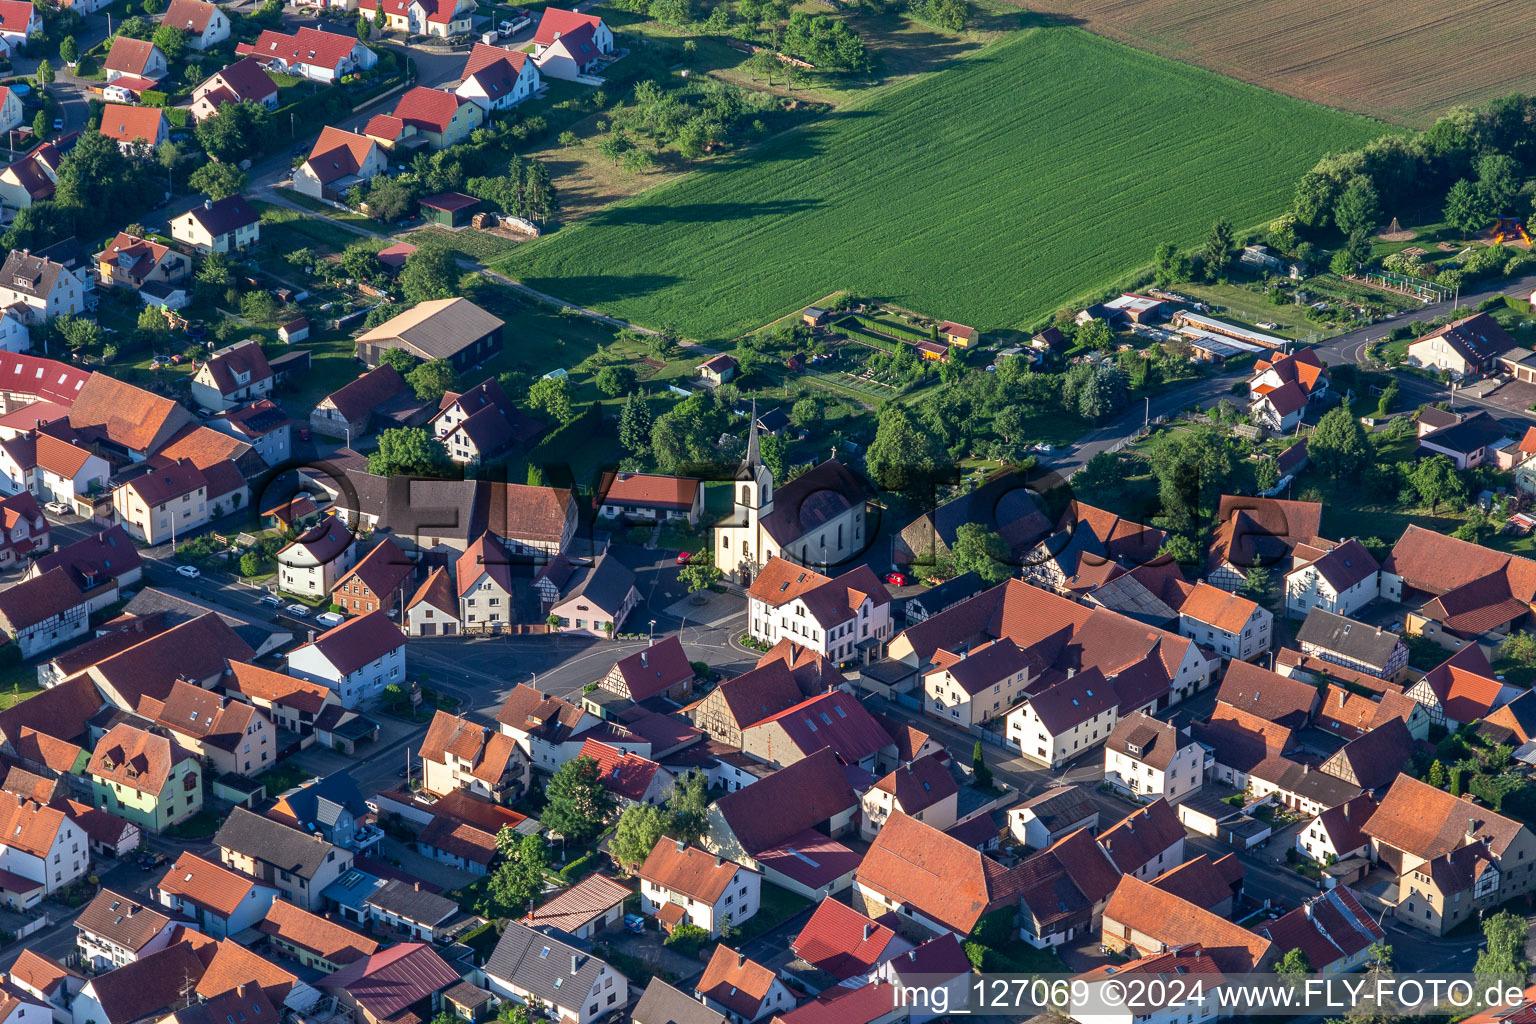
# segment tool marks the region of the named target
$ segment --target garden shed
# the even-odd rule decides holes
[[[474,209],[480,204],[480,200],[472,196],[456,192],[446,192],[424,198],[419,201],[423,218],[428,221],[450,228],[465,226],[470,222]]]

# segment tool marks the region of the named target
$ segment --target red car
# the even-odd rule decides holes
[[[676,562],[681,566],[690,562],[692,556],[689,552],[683,551],[677,555]]]
[[[892,571],[886,574],[883,578],[886,583],[899,587],[908,585],[908,579],[904,573]]]

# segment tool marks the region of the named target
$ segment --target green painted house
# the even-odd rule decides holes
[[[95,806],[139,824],[143,828],[158,832],[199,812],[203,805],[202,769],[196,756],[163,735],[123,723],[115,726],[105,734],[97,745],[86,770],[93,786]]]

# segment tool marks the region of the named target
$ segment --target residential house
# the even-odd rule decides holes
[[[600,515],[608,518],[641,521],[685,520],[695,526],[703,511],[704,489],[703,482],[697,479],[649,474],[620,472],[605,472],[599,482],[594,502]]]
[[[1407,646],[1397,634],[1313,606],[1295,635],[1301,653],[1393,682],[1400,678],[1409,663]]]
[[[1209,780],[1224,783],[1240,790],[1247,789],[1251,772],[1266,759],[1281,756],[1294,743],[1291,729],[1219,701],[1208,723],[1190,725],[1192,737],[1210,752],[1207,762],[1210,771]]]
[[[1145,806],[1137,809],[1099,834],[1096,840],[1122,875],[1127,875],[1149,881],[1166,870],[1183,862],[1184,830],[1171,804],[1160,798]]]
[[[584,741],[583,734],[601,724],[601,720],[566,700],[543,693],[525,684],[518,684],[507,697],[495,716],[502,733],[514,739],[536,768],[552,774],[560,765],[574,757]]]
[[[1248,384],[1250,417],[1254,423],[1282,433],[1292,432],[1301,421],[1308,406],[1329,394],[1329,379],[1327,371],[1311,348],[1302,348],[1294,353],[1256,362],[1253,375]]]
[[[139,714],[166,731],[177,744],[203,760],[213,776],[229,773],[252,778],[274,767],[278,760],[276,729],[268,717],[253,705],[222,696],[178,678],[163,701],[147,696],[140,699]]]
[[[102,888],[90,901],[75,919],[76,943],[87,966],[96,970],[111,971],[166,948],[174,932],[182,926],[181,922],[113,889]]]
[[[872,978],[881,964],[914,948],[887,923],[874,921],[843,903],[829,898],[819,902],[810,918],[789,945],[801,963],[838,983]]]
[[[401,348],[422,360],[447,359],[458,373],[501,352],[504,322],[462,297],[423,302],[360,336],[356,341],[358,358],[371,367],[379,365],[384,350]]]
[[[833,579],[778,556],[770,559],[747,590],[749,634],[758,641],[771,645],[787,637],[840,663],[860,658],[866,662],[877,659],[887,636],[891,634],[890,595],[882,581],[866,566],[859,566]]]
[[[1372,946],[1385,941],[1385,932],[1375,918],[1364,908],[1351,890],[1344,886],[1338,886],[1305,901],[1276,920],[1261,920],[1253,930],[1271,941],[1275,950],[1299,949],[1306,955],[1309,970],[1323,975],[1349,973],[1364,965]]]
[[[1134,877],[1121,878],[1103,913],[1102,943],[1117,951],[1133,949],[1143,957],[1167,952],[1187,943],[1200,943],[1224,975],[1240,976],[1263,969],[1280,955],[1267,938],[1250,931],[1180,897]]]
[[[1284,578],[1285,608],[1288,617],[1303,619],[1314,606],[1342,616],[1352,616],[1380,595],[1380,563],[1355,539],[1351,538],[1311,560],[1303,561],[1298,552],[1295,566]]]
[[[709,828],[700,843],[708,850],[763,873],[764,879],[813,899],[848,888],[861,859],[858,854],[836,840],[854,830],[860,802],[835,754],[826,748],[743,788],[720,797],[709,810]]]
[[[326,516],[277,552],[279,590],[307,596],[328,595],[335,587],[340,577],[352,567],[356,556],[355,534],[336,516]]]
[[[29,910],[45,896],[66,888],[88,874],[91,854],[88,837],[76,822],[61,809],[17,793],[0,791],[0,876],[6,899],[15,910]],[[24,892],[31,898],[20,899]]]
[[[325,126],[306,160],[294,173],[293,184],[295,190],[311,197],[341,202],[352,187],[367,182],[387,169],[387,157],[383,149],[369,137],[329,126]]]
[[[128,153],[138,145],[153,150],[169,138],[168,123],[162,109],[157,107],[125,105],[121,103],[107,103],[103,110],[99,126],[100,133],[115,141],[123,152]],[[120,42],[127,37],[120,36],[116,38]],[[149,294],[141,291],[141,298]]]
[[[1478,645],[1469,645],[1452,655],[1406,690],[1407,696],[1425,707],[1433,723],[1455,730],[1464,724],[1487,717],[1497,706],[1505,702],[1503,695],[1504,685],[1496,678],[1487,658]]]
[[[1010,831],[1018,841],[1037,851],[1050,846],[1066,836],[1081,829],[1090,834],[1097,830],[1099,815],[1097,807],[1081,786],[1066,785],[1049,788],[1008,810],[1007,817]]]
[[[258,926],[276,950],[298,961],[306,967],[328,974],[378,952],[381,947],[378,942],[335,921],[302,909],[285,901],[278,900],[273,902]]]
[[[251,447],[266,467],[276,467],[287,462],[291,455],[292,420],[277,403],[269,399],[261,399],[252,403],[216,415],[207,421],[208,428],[228,436]]]
[[[159,832],[203,810],[202,768],[194,755],[167,737],[123,722],[110,728],[97,743],[86,770],[92,784],[96,806],[123,817],[151,831]]]
[[[1155,564],[1165,536],[1163,531],[1124,519],[1116,514],[1074,500],[1063,510],[1051,532],[1037,542],[1023,561],[1023,575],[1043,587],[1061,593],[1079,593],[1088,592],[1136,568]]]
[[[642,912],[656,917],[664,931],[668,932],[685,923],[701,928],[714,939],[727,929],[738,929],[758,911],[762,878],[759,873],[679,840],[662,836],[635,874],[639,880]]]
[[[635,804],[661,805],[669,796],[676,782],[676,776],[650,759],[630,751],[620,749],[589,737],[583,742],[577,757],[590,758],[596,762],[599,780],[612,795],[621,810]]]
[[[339,694],[343,708],[351,708],[381,696],[386,685],[404,683],[404,635],[384,612],[373,612],[349,620],[287,654],[288,671],[293,675],[326,685]]]
[[[393,115],[424,138],[431,149],[444,149],[462,141],[485,121],[485,108],[450,91],[417,86],[406,91],[397,102]]]
[[[9,57],[19,46],[25,46],[31,39],[44,31],[43,19],[36,10],[26,11],[21,0],[5,0],[0,6],[0,36],[5,54]]]
[[[628,979],[616,969],[585,950],[515,921],[509,921],[483,969],[488,989],[498,996],[526,1005],[537,998],[551,1013],[577,1024],[589,1024],[628,1004]]]
[[[730,1024],[723,1015],[657,977],[653,977],[631,1013],[631,1020],[636,1024]]]
[[[164,53],[151,42],[117,34],[102,65],[109,84],[125,77],[136,78],[156,82],[166,75],[168,65]]]
[[[599,683],[599,688],[639,703],[661,695],[675,702],[683,702],[692,692],[695,673],[677,634],[673,634],[617,661]]]
[[[126,1024],[147,1018],[160,1019],[177,1008],[187,1006],[208,966],[185,936],[175,942],[117,968],[90,978],[77,995],[71,1009],[75,1024],[95,1021],[99,1024]]]
[[[1383,564],[1381,594],[1386,599],[1418,607],[1405,616],[1406,631],[1434,640],[1452,652],[1471,640],[1477,642],[1491,656],[1511,631],[1526,626],[1530,603],[1536,599],[1536,563],[1410,524]]]
[[[1458,470],[1470,469],[1494,460],[1495,454],[1501,447],[1498,442],[1508,442],[1507,429],[1497,420],[1486,412],[1480,411],[1454,424],[1420,435],[1418,441],[1420,451],[1432,455],[1445,455],[1452,460]]]
[[[1308,724],[1317,710],[1320,702],[1317,688],[1300,680],[1290,679],[1254,665],[1233,662],[1228,668],[1218,694],[1218,702],[1297,732]]]
[[[184,280],[191,273],[191,261],[189,257],[158,243],[120,231],[103,251],[96,255],[98,281],[104,288],[125,287],[143,292],[148,285],[174,285]]]
[[[1180,633],[1217,652],[1224,658],[1248,662],[1268,651],[1272,640],[1273,614],[1257,603],[1201,581],[1192,588],[1179,608]]]
[[[1353,693],[1336,684],[1330,683],[1316,717],[1316,725],[1323,730],[1350,740],[1363,735],[1390,719],[1396,718],[1402,721],[1413,738],[1419,740],[1426,739],[1431,720],[1426,706],[1395,690],[1383,691],[1377,699],[1358,693]]]
[[[509,555],[499,539],[487,531],[473,542],[458,559],[455,566],[458,594],[458,620],[464,630],[475,632],[501,632],[516,621],[515,595]]]
[[[428,1020],[440,1002],[440,994],[463,980],[428,944],[407,942],[396,945],[354,961],[318,981],[321,991],[334,997],[358,1024],[380,1024],[413,1016]]]
[[[1370,851],[1370,839],[1362,830],[1376,809],[1376,802],[1369,794],[1362,794],[1339,805],[1325,810],[1314,816],[1296,833],[1295,846],[1298,853],[1319,864],[1328,864],[1368,855]]]
[[[235,936],[257,925],[268,915],[278,894],[277,889],[184,850],[150,891],[157,902],[182,917],[196,923],[196,927],[205,934],[217,939]]]
[[[873,772],[881,756],[894,758],[895,745],[893,739],[855,697],[839,688],[810,697],[753,724],[742,730],[741,750],[777,767],[787,766],[821,749],[832,749],[843,763]]]
[[[382,832],[372,824],[373,813],[348,771],[340,770],[297,786],[278,795],[275,804],[266,812],[269,817],[291,827],[322,838],[341,848],[363,853],[382,839]]]
[[[1361,830],[1371,839],[1372,860],[1399,876],[1396,918],[1403,924],[1441,935],[1482,911],[1532,890],[1531,864],[1536,858],[1536,838],[1525,825],[1404,775],[1399,775]]]
[[[724,1015],[734,1024],[749,1024],[794,1008],[796,1000],[783,981],[767,968],[723,944],[717,945],[709,962],[696,985],[695,992],[705,1006]]]
[[[0,570],[18,567],[27,561],[27,556],[48,547],[49,524],[31,491],[24,491],[0,499]]]
[[[1407,346],[1406,357],[1410,365],[1463,377],[1481,376],[1494,370],[1499,356],[1516,346],[1515,340],[1487,313],[1480,312],[1422,335]]]
[[[441,398],[440,409],[432,423],[433,432],[441,440],[453,461],[468,464],[476,464],[500,453],[512,445],[527,446],[543,432],[543,426],[518,410],[494,379],[489,379],[463,393],[447,392]]]
[[[190,460],[183,459],[171,464],[146,467],[137,475],[113,490],[112,497],[114,521],[135,538],[151,546],[173,538],[176,532],[192,530],[208,522],[208,479]]]
[[[406,590],[414,573],[414,565],[391,537],[385,536],[354,566],[339,577],[331,590],[331,601],[340,607],[344,614],[358,615],[382,610],[394,618],[404,599]]]
[[[789,667],[783,661],[772,661],[720,684],[692,709],[692,717],[695,725],[717,740],[734,748],[740,749],[747,728],[804,700],[806,696]]]
[[[415,35],[443,38],[468,34],[471,30],[474,5],[466,0],[359,0],[357,7],[360,12],[374,17],[382,4],[389,30]]]
[[[537,64],[524,52],[477,43],[473,45],[460,78],[460,84],[455,91],[458,96],[475,103],[487,111],[501,111],[509,109],[538,92],[541,86]]]
[[[1237,591],[1246,587],[1249,570],[1262,567],[1283,574],[1291,569],[1298,547],[1305,545],[1308,557],[1315,557],[1314,551],[1327,550],[1333,543],[1319,538],[1322,504],[1315,502],[1293,501],[1262,497],[1222,495],[1218,507],[1218,522],[1207,551],[1206,582],[1225,590]]]
[[[620,630],[628,614],[639,602],[634,573],[617,558],[605,553],[596,557],[590,565],[575,566],[562,596],[550,609],[550,614],[558,619],[560,631],[601,637],[611,637]]]
[[[1025,564],[1023,558],[1043,539],[1052,532],[1052,525],[1025,474],[1010,470],[996,475],[983,484],[955,495],[906,526],[896,539],[893,561],[902,565],[926,566],[949,560],[961,525],[974,522],[995,531],[1019,565]],[[925,601],[924,608],[928,615],[943,610],[944,606]],[[911,602],[909,598],[907,622],[911,623]]]
[[[864,548],[866,492],[864,483],[841,463],[829,459],[776,490],[771,471],[763,465],[758,444],[759,427],[755,420],[749,425],[746,457],[735,475],[733,513],[715,526],[714,564],[743,586],[750,586],[757,572],[776,556],[808,566],[814,564],[825,566],[844,564]]]
[[[174,27],[187,33],[187,43],[194,50],[200,51],[208,49],[228,38],[230,33],[230,22],[226,15],[215,4],[198,0],[172,0],[161,19],[161,25]]]
[[[264,30],[255,43],[239,43],[234,50],[238,56],[251,56],[270,70],[330,85],[351,71],[372,69],[378,62],[378,56],[354,35],[343,35],[309,27],[300,27],[291,36],[272,30]],[[326,131],[336,131],[329,128],[322,132],[323,143]]]
[[[267,669],[235,659],[230,659],[218,685],[228,697],[249,703],[262,710],[276,726],[301,736],[313,736],[317,719],[331,706],[339,706],[339,697],[326,686]]]
[[[243,196],[236,195],[217,200],[207,199],[201,207],[195,207],[172,221],[171,233],[175,239],[201,252],[227,254],[240,251],[260,241],[260,217]],[[266,391],[253,390],[248,397],[259,397],[271,392],[270,371]],[[247,341],[241,344],[259,346],[258,342]],[[265,76],[258,67],[257,72]]]
[[[0,307],[18,310],[27,324],[40,324],[50,317],[67,314],[78,315],[85,310],[85,286],[66,266],[45,256],[34,255],[26,250],[14,249],[8,253],[4,266],[0,270]],[[6,362],[13,376],[23,370],[25,357],[12,357]],[[48,364],[64,367],[50,360],[36,360],[39,381]],[[72,371],[83,384],[84,377],[77,369]]]
[[[23,119],[23,106],[20,96],[13,90],[8,87],[0,88],[0,131],[7,133],[21,126]]]
[[[216,612],[201,613],[166,630],[146,635],[141,641],[86,667],[76,678],[88,679],[106,700],[124,712],[135,713],[146,696],[159,701],[166,701],[178,679],[209,689],[224,677],[228,660],[252,660],[256,653]]]
[[[29,492],[42,501],[60,501],[75,507],[78,498],[92,498],[106,486],[112,468],[107,462],[84,446],[54,434],[69,436],[71,432],[66,423],[30,431],[0,443],[0,489],[14,493]]]
[[[462,621],[459,617],[459,604],[453,580],[445,566],[434,569],[406,603],[406,633],[412,637],[456,635],[462,628]]]
[[[600,932],[618,925],[624,916],[624,903],[634,893],[630,888],[604,875],[592,874],[536,908],[522,919],[522,923],[540,931],[553,929],[584,941],[590,941]]]
[[[1192,738],[1187,727],[1181,728],[1138,711],[1119,719],[1105,744],[1104,778],[1106,783],[1133,798],[1164,799],[1172,804],[1187,797],[1202,786],[1206,757],[1205,749]]]
[[[63,157],[79,138],[79,132],[72,132],[56,140],[37,144],[0,171],[0,220],[10,222],[21,209],[29,208],[32,204],[52,198],[55,192],[58,172]],[[19,96],[15,101],[20,105]]]
[[[531,782],[531,763],[529,757],[509,735],[440,710],[435,713],[418,753],[423,763],[423,785],[427,791],[441,796],[460,789],[496,802],[509,802],[519,796]]]
[[[223,411],[272,395],[274,376],[262,350],[260,340],[248,339],[213,352],[208,360],[199,367],[190,383],[193,398],[204,409]],[[239,197],[231,197],[226,203],[236,200],[259,222],[253,210]]]
[[[309,421],[312,430],[325,436],[347,439],[349,443],[385,426],[419,426],[430,417],[430,406],[417,400],[402,376],[391,366],[381,365],[345,385],[322,400],[311,413]]]
[[[1121,699],[1114,686],[1095,667],[1054,683],[1030,695],[1026,701],[1006,714],[1006,737],[1027,759],[1056,767],[1085,750],[1106,740],[1116,724]]]
[[[351,851],[238,806],[233,808],[212,840],[220,850],[220,860],[225,866],[275,886],[286,900],[303,909],[316,909],[325,905],[320,893],[352,868],[353,858]]]
[[[25,948],[4,976],[11,986],[44,1002],[50,1008],[55,1024],[71,1024],[70,1005],[87,980],[84,975],[60,962]]]
[[[495,482],[482,493],[484,521],[492,532],[501,538],[508,551],[516,558],[537,563],[545,562],[568,550],[574,538],[579,516],[574,494],[568,489]],[[572,575],[567,592],[581,587],[585,579]],[[611,582],[613,578],[605,575],[604,584]]]
[[[22,658],[30,658],[37,654],[69,643],[87,634],[89,627],[89,603],[68,573],[62,568],[57,568],[0,592],[0,635],[15,644]]]
[[[244,57],[210,76],[193,89],[191,113],[194,120],[200,122],[214,116],[225,103],[253,102],[270,110],[277,108],[279,95],[277,85],[258,60],[252,57]]]
[[[865,839],[872,839],[895,811],[944,831],[954,826],[958,819],[958,787],[945,759],[931,754],[914,761],[908,762],[880,779],[864,793],[861,799],[862,810],[861,833]]]
[[[934,935],[948,931],[967,937],[986,913],[1004,908],[1012,912],[1007,872],[980,852],[926,824],[902,814],[893,814],[884,824],[857,870],[854,883],[856,900],[862,901],[865,912],[877,917],[890,911]]]
[[[1090,1006],[1077,1011],[1085,1024],[1172,1024],[1214,1021],[1219,1015],[1219,993],[1229,987],[1229,980],[1222,972],[1213,958],[1198,941],[1175,947],[1164,953],[1141,957],[1124,964],[1105,964],[1077,976],[1072,982]],[[1109,986],[1112,978],[1115,986],[1147,984],[1173,976],[1197,988],[1204,996],[1199,1002],[1179,1005],[1159,999],[1156,1004],[1129,1008],[1111,994],[1126,989]]]
[[[599,16],[551,7],[544,10],[534,37],[534,59],[544,77],[575,81],[592,72],[604,56],[613,53],[614,43],[612,32]]]

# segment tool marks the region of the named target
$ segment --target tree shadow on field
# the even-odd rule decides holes
[[[752,203],[704,203],[673,205],[658,204],[642,204],[616,207],[593,215],[588,222],[610,226],[631,225],[657,226],[662,224],[719,222],[789,214],[817,208],[824,204],[822,200],[787,199]]]
[[[681,279],[675,275],[659,274],[638,274],[634,275],[580,275],[549,277],[533,276],[518,277],[519,281],[528,287],[581,304],[610,303],[615,300],[643,297],[652,292],[677,284]]]

